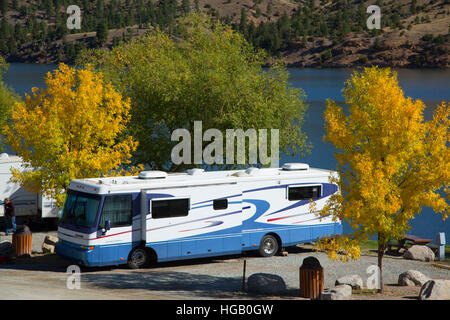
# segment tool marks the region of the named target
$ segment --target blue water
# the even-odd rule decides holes
[[[353,71],[349,69],[330,69],[326,70],[306,69],[289,69],[291,85],[303,89],[307,96],[307,103],[309,107],[303,129],[313,146],[312,152],[308,155],[291,157],[281,154],[280,164],[288,162],[304,162],[309,163],[311,167],[315,167],[327,169],[335,169],[336,163],[333,155],[335,151],[332,145],[323,143],[324,130],[323,113],[326,107],[325,100],[329,98],[343,104],[342,87]],[[442,100],[450,101],[450,71],[442,70],[397,70],[399,83],[406,95],[416,99],[421,99],[428,107],[424,117],[430,119],[433,110]],[[11,64],[9,70],[4,76],[4,81],[9,85],[19,94],[31,93],[31,87],[45,87],[43,78],[47,72],[55,69],[56,65],[43,65]],[[447,243],[450,243],[450,219],[444,222],[440,215],[436,214],[429,208],[425,208],[411,223],[412,228],[409,232],[419,236],[435,239],[437,232],[446,232]],[[344,225],[344,232],[350,232],[349,225]]]

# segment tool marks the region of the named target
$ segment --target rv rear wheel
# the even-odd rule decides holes
[[[278,252],[279,245],[277,240],[274,236],[270,235],[265,235],[262,239],[260,244],[259,251],[260,255],[264,257],[270,257],[274,255]]]
[[[148,260],[149,258],[148,253],[145,248],[141,247],[136,247],[138,248],[133,249],[129,256],[127,263],[130,268],[134,269],[138,269],[147,265]]]

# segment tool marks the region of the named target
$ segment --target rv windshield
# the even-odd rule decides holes
[[[65,223],[68,223],[83,227],[90,228],[94,227],[99,207],[100,202],[100,198],[99,196],[83,193],[69,190],[64,206],[61,221]]]

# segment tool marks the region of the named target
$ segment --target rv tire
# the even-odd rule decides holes
[[[273,236],[269,234],[266,234],[262,239],[260,243],[259,252],[262,257],[269,257],[273,256],[278,252],[279,246],[278,240]]]
[[[148,251],[144,248],[146,247],[135,247],[130,253],[127,262],[128,266],[132,269],[138,269],[143,267],[147,265],[149,260],[149,258]]]

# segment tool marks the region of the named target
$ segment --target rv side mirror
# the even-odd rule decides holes
[[[110,220],[107,220],[105,223],[105,228],[104,226],[105,231],[109,231],[111,227],[111,223]]]
[[[106,234],[107,231],[110,230],[110,224],[111,226],[110,220],[106,220],[108,221],[105,221],[104,225],[101,229],[101,231],[103,235]],[[100,225],[99,228],[100,230]]]

